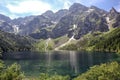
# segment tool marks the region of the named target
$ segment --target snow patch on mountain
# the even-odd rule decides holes
[[[12,26],[15,34],[19,33],[19,29],[18,25],[14,25]]]

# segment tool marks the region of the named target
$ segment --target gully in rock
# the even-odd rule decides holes
[[[45,46],[45,51],[49,50],[48,49],[49,42],[51,39],[52,38],[48,38],[46,41]]]

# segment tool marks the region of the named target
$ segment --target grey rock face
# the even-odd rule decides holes
[[[97,32],[95,31],[105,32],[109,30],[108,21],[107,23],[106,17],[109,18],[109,24],[111,24],[113,28],[114,27],[120,27],[120,13],[118,12],[113,8],[108,12],[104,10],[98,8],[94,6],[88,7],[87,7],[83,5],[78,3],[74,3],[68,10],[66,9],[62,9],[58,11],[55,13],[49,10],[42,14],[43,15],[34,16],[30,16],[23,18],[19,18],[12,20],[10,18],[3,15],[0,15],[0,29],[7,32],[14,32],[14,27],[12,26],[17,26],[18,33],[16,34],[24,35],[24,36],[28,35],[34,38],[38,39],[45,38],[43,39],[50,37],[55,38],[60,37],[66,35],[68,35],[68,37],[72,37],[70,36],[74,35],[74,38],[78,39],[82,37],[84,35],[91,32]],[[75,26],[76,28],[73,27]]]

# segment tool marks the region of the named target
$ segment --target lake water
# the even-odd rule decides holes
[[[69,51],[55,51],[53,52],[40,53],[36,52],[23,52],[11,53],[7,53],[3,55],[3,59],[5,62],[5,64],[10,65],[13,63],[17,63],[21,65],[22,72],[23,70],[25,74],[25,75],[29,77],[37,77],[41,74],[39,73],[47,73],[51,75],[54,74],[67,75],[73,76],[73,77],[88,70],[91,66],[107,62],[115,60],[118,57],[117,54],[113,53],[108,53],[92,52],[90,53],[82,51],[81,52]]]

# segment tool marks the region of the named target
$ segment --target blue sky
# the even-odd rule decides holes
[[[89,7],[89,6],[93,5],[105,10],[108,11],[113,7],[117,9],[116,10],[120,12],[120,0],[0,0],[0,14],[4,14],[4,15],[8,16],[13,19],[13,18],[22,17],[33,15],[39,15],[43,13],[48,10],[51,10],[55,12],[59,10],[60,9],[67,9],[74,3],[80,3],[84,5]]]

